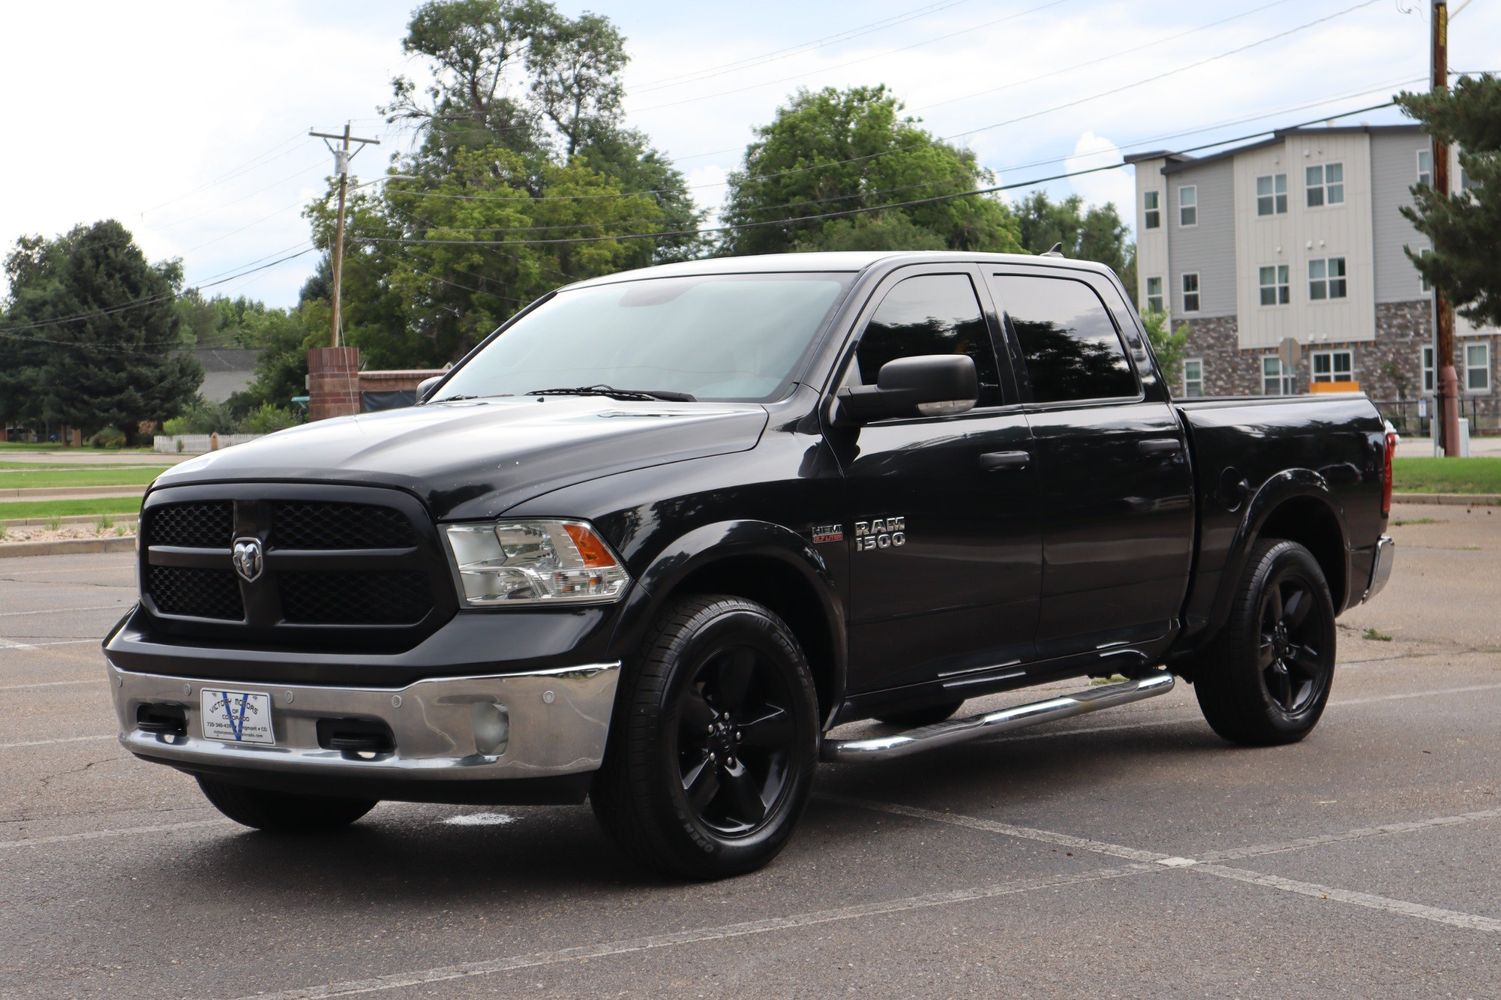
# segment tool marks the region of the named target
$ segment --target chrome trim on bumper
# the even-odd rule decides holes
[[[963,719],[947,721],[889,736],[858,740],[824,740],[820,758],[831,763],[894,758],[1087,713],[1169,693],[1175,685],[1174,675],[1160,673],[1114,685],[1091,688],[1085,691]]]
[[[129,672],[107,665],[124,747],[139,757],[181,766],[225,767],[324,777],[370,777],[417,781],[460,781],[557,776],[597,770],[602,762],[620,668],[619,662],[506,675],[442,678],[419,681],[402,688],[379,689],[231,682]],[[270,694],[276,746],[227,742],[203,737],[199,693],[205,685],[211,689]],[[363,755],[320,747],[316,721],[331,718],[373,719],[387,723],[394,737],[394,751]],[[168,737],[149,733],[137,728],[137,708],[146,703],[182,707],[187,717],[187,736]],[[500,718],[508,722],[506,743],[495,741]]]
[[[1395,543],[1391,537],[1382,535],[1378,542],[1373,560],[1370,582],[1362,599],[1362,603],[1376,596],[1386,585],[1390,577],[1394,560]]]

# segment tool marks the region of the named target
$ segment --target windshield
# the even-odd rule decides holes
[[[781,395],[821,325],[855,275],[843,273],[782,273],[667,277],[566,290],[524,316],[459,369],[437,393],[437,400],[460,396],[518,395],[559,387],[611,386],[615,389],[686,394],[697,400],[767,401]]]

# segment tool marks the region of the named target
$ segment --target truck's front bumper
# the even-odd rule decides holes
[[[503,675],[427,679],[398,688],[355,688],[210,680],[126,671],[109,662],[108,671],[124,747],[137,756],[197,773],[285,788],[336,789],[372,797],[470,801],[457,787],[500,779],[556,779],[588,774],[602,764],[619,672],[618,662]],[[203,688],[269,695],[275,745],[230,742],[206,737],[201,714]],[[329,747],[329,732],[349,720],[359,720],[371,728],[389,727],[389,749],[356,751]],[[158,732],[160,718],[182,716],[181,732]]]

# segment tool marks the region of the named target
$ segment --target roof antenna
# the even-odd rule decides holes
[[[1047,251],[1040,256],[1052,257],[1056,257],[1060,258],[1064,256],[1062,252],[1063,246],[1062,241],[1056,243]]]

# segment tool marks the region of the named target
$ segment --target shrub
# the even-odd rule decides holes
[[[227,433],[233,432],[235,420],[227,405],[210,403],[198,398],[184,408],[181,414],[164,422],[163,433],[169,435]]]
[[[120,429],[111,426],[100,430],[90,437],[88,443],[90,447],[117,450],[124,447],[126,443],[126,435]]]
[[[302,423],[302,412],[287,408],[281,408],[269,403],[263,403],[260,407],[250,412],[240,424],[242,433],[267,434]]]

